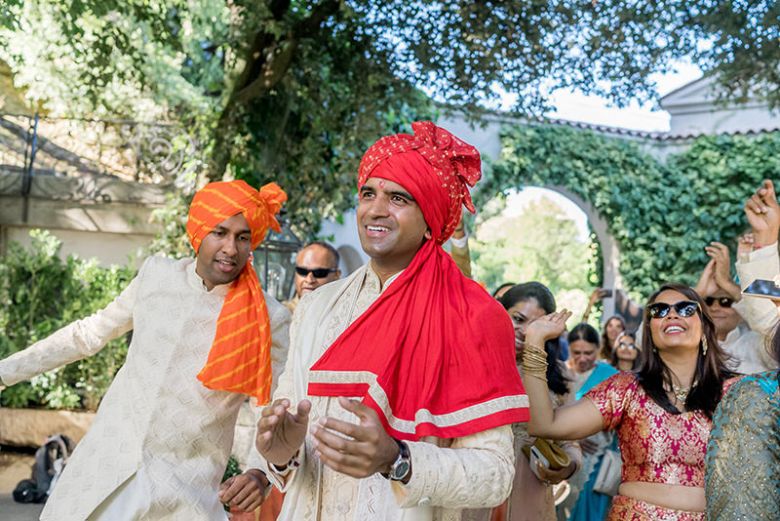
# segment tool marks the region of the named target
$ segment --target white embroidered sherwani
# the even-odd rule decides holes
[[[196,377],[205,364],[228,285],[206,290],[201,278],[195,272],[195,259],[172,260],[154,256],[148,259],[130,285],[102,311],[73,323],[27,349],[0,362],[0,378],[8,385],[96,353],[110,340],[134,330],[126,361],[104,397],[92,426],[75,451],[44,510],[41,519],[55,521],[85,521],[103,503],[119,503],[122,517],[110,516],[112,521],[164,520],[186,521],[227,519],[216,494],[232,447],[235,420],[245,396],[206,389]],[[289,312],[269,295],[265,295],[272,326],[274,372],[283,367],[288,341]]]
[[[727,352],[740,360],[746,360],[747,365],[738,367],[739,372],[752,373],[773,370],[779,366],[771,354],[771,340],[774,334],[778,321],[778,308],[772,300],[765,298],[744,295],[741,300],[732,305],[747,323],[751,331],[760,338],[753,340],[748,345],[727,346]],[[773,280],[780,272],[780,255],[778,255],[778,243],[774,243],[739,257],[735,265],[740,284],[743,290],[757,279]],[[727,342],[732,339],[727,337]]]
[[[265,462],[259,461],[252,465],[263,469],[275,485],[287,493],[279,521],[457,521],[488,518],[488,507],[497,506],[508,497],[514,474],[513,434],[509,425],[465,437],[449,440],[430,438],[423,442],[409,442],[412,464],[412,477],[407,485],[389,481],[378,474],[362,479],[356,479],[334,471],[320,462],[313,453],[310,435],[306,439],[300,456],[301,466],[284,476],[273,473]],[[336,398],[307,396],[308,369],[346,328],[380,296],[380,278],[367,266],[363,266],[347,278],[322,286],[302,299],[295,312],[291,329],[291,348],[285,370],[280,377],[274,399],[289,398],[294,408],[304,397],[311,401],[310,425],[325,415],[358,424],[357,418],[341,408]]]

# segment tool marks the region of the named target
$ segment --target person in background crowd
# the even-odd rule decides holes
[[[756,279],[774,280],[780,270],[780,258],[777,240],[780,229],[780,210],[772,181],[765,180],[755,193],[745,203],[745,213],[752,231],[740,239],[737,255],[736,270],[742,289],[746,288]],[[738,306],[739,311],[751,329],[767,339],[772,338],[778,323],[778,311],[770,299],[743,297]],[[773,359],[764,345],[758,352],[758,360],[767,370],[777,368],[777,361]]]
[[[706,480],[707,519],[714,521],[739,521],[744,520],[767,521],[780,519],[780,392],[777,387],[780,374],[777,369],[744,377],[732,387],[716,411],[706,459]],[[778,255],[777,240],[780,229],[780,210],[772,182],[766,179],[756,192],[746,201],[745,212],[751,227],[750,237],[741,239],[738,252],[737,273],[744,288],[757,278],[773,281],[780,273],[780,259]],[[745,295],[742,300],[746,320],[763,333],[774,327],[771,348],[773,360],[766,365],[776,369],[780,361],[780,330],[778,326],[778,309],[772,300]]]
[[[579,441],[584,455],[582,472],[570,480],[572,491],[564,506],[571,511],[569,519],[578,521],[603,520],[610,506],[610,496],[593,491],[593,487],[607,449],[614,448],[615,442],[614,432],[599,432]],[[575,371],[573,390],[575,399],[578,400],[596,386],[618,371],[607,363],[598,359],[600,337],[595,328],[585,323],[580,323],[571,330],[568,337],[572,363]]]
[[[638,369],[640,361],[639,350],[636,339],[636,334],[629,332],[623,332],[617,338],[610,362],[612,366],[620,371],[634,371]]]
[[[340,256],[337,250],[331,245],[322,241],[316,241],[308,244],[302,248],[296,256],[295,267],[295,296],[290,300],[283,302],[290,312],[294,312],[301,297],[323,285],[341,278],[341,272],[339,268]]]
[[[718,242],[713,242],[704,248],[710,259],[702,273],[695,289],[703,297],[709,314],[715,323],[718,339],[722,348],[732,358],[731,365],[736,372],[748,374],[767,370],[766,361],[769,357],[765,345],[769,339],[751,330],[740,314],[742,296],[739,286],[733,282],[730,272],[730,256],[728,247]]]
[[[556,439],[583,438],[604,430],[617,430],[622,462],[622,478],[618,495],[613,498],[608,520],[661,519],[675,521],[701,521],[705,520],[704,460],[713,414],[722,397],[734,380],[734,373],[727,368],[724,354],[717,342],[714,324],[705,311],[703,301],[693,289],[679,284],[665,284],[650,297],[646,306],[641,367],[637,373],[620,372],[598,385],[576,403],[554,410],[545,378],[547,365],[544,350],[540,347],[547,339],[559,336],[570,313],[565,311],[539,318],[527,327],[523,363],[526,390],[531,404],[530,434]]]
[[[462,216],[449,241],[450,249],[450,254],[456,264],[465,277],[471,278],[472,276],[470,253],[468,241],[469,236],[465,227],[464,216]]]
[[[733,385],[716,410],[707,452],[705,481],[706,485],[707,519],[711,521],[774,521],[780,519],[780,391],[779,386],[780,372],[773,370],[747,376]],[[776,362],[780,362],[780,328],[772,340],[772,353]]]
[[[601,337],[601,348],[599,354],[599,358],[608,362],[611,358],[612,350],[618,336],[625,331],[625,321],[620,315],[612,315],[604,324],[604,325]]]
[[[503,295],[511,288],[517,284],[510,282],[505,282],[496,288],[492,294],[495,299],[500,300]]]
[[[582,323],[586,323],[588,320],[592,311],[593,306],[598,302],[606,298],[609,294],[609,290],[602,288],[595,288],[590,295],[588,303],[580,321]]]
[[[301,299],[291,327],[292,347],[272,405],[264,409],[257,428],[256,447],[265,460],[259,463],[275,486],[286,492],[280,519],[287,521],[340,520],[460,520],[480,508],[485,514],[508,498],[514,473],[514,457],[511,424],[528,420],[524,390],[515,364],[513,325],[500,305],[475,282],[465,277],[442,247],[458,223],[463,205],[475,212],[468,190],[481,176],[479,151],[430,122],[413,122],[414,135],[400,134],[379,139],[365,154],[359,167],[357,222],[361,245],[371,260],[344,280],[328,284]]]
[[[272,372],[283,366],[287,353],[289,311],[262,291],[249,257],[270,229],[280,230],[275,217],[287,195],[273,182],[257,191],[243,181],[210,183],[196,193],[190,207],[186,231],[197,258],[174,260],[150,256],[127,288],[103,310],[70,324],[32,346],[0,362],[0,386],[15,383],[98,352],[107,342],[132,330],[133,335],[126,360],[103,399],[92,426],[73,453],[40,517],[46,521],[133,521],[141,519],[188,521],[196,519],[227,520],[222,503],[251,513],[260,505],[268,480],[259,469],[251,469],[219,486],[230,455],[238,410],[249,395],[266,404],[272,389]]]
[[[533,445],[536,439],[528,435],[525,422],[512,425],[515,445],[516,469],[511,495],[507,502],[493,512],[492,521],[552,521],[556,519],[554,486],[573,476],[581,465],[582,455],[577,442],[564,442],[560,444],[570,460],[570,465],[560,470],[554,471],[539,465],[536,470],[539,476],[532,471],[529,460],[522,451],[523,447]],[[519,366],[524,345],[525,329],[530,322],[539,317],[555,311],[556,306],[554,297],[547,287],[537,281],[514,286],[504,294],[500,301],[512,319],[515,329],[515,349],[519,371],[522,372]],[[546,343],[545,347],[549,362],[547,373],[551,399],[557,407],[572,401],[572,394],[569,389],[569,379],[564,364],[557,361],[557,338]]]

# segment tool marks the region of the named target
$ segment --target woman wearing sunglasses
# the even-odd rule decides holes
[[[636,341],[636,334],[629,332],[624,332],[620,334],[615,342],[610,361],[611,365],[620,371],[634,371],[638,369],[640,364],[639,350]]]
[[[690,287],[668,283],[651,296],[646,307],[640,368],[636,373],[620,372],[594,388],[575,404],[553,409],[548,396],[545,378],[546,358],[539,347],[545,340],[559,335],[570,312],[552,313],[528,325],[523,359],[524,381],[531,408],[530,434],[554,439],[581,439],[603,430],[615,430],[618,437],[623,466],[619,493],[613,500],[608,520],[658,519],[682,521],[701,521],[705,519],[704,458],[714,411],[734,374],[726,368],[723,352],[718,345],[713,323],[704,311],[701,299]]]

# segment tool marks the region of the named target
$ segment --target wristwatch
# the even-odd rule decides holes
[[[395,481],[402,481],[406,479],[411,471],[411,458],[409,449],[407,444],[394,438],[399,447],[399,453],[395,461],[391,466],[388,474],[383,474],[385,478]]]

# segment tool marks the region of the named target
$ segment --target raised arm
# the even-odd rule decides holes
[[[42,373],[88,357],[99,351],[110,341],[128,332],[133,327],[132,312],[136,297],[138,281],[143,271],[143,266],[141,272],[116,299],[103,309],[86,318],[78,320],[62,328],[24,350],[13,354],[0,362],[0,385],[11,385],[31,378]]]
[[[566,321],[572,314],[564,309],[560,312],[549,314],[534,321],[527,327],[525,347],[523,355],[524,386],[530,402],[531,416],[528,426],[528,431],[530,435],[559,440],[574,440],[584,438],[603,430],[604,421],[601,414],[591,400],[584,398],[572,404],[555,409],[550,398],[546,377],[546,355],[543,346],[546,340],[558,337],[564,330]]]

